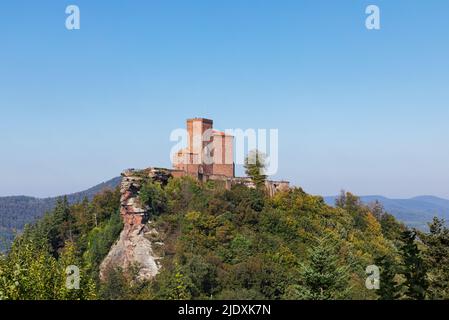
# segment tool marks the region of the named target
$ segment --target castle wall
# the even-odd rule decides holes
[[[220,175],[228,177],[234,177],[235,175],[235,168],[234,164],[213,164],[213,170],[212,168],[213,175]]]
[[[189,137],[189,141],[188,152],[197,155],[197,159],[193,159],[196,161],[189,163],[198,164],[203,164],[203,151],[206,146],[212,141],[212,135],[207,141],[203,141],[203,138],[206,131],[212,131],[213,121],[211,120],[199,118],[193,119],[187,119],[187,130]]]
[[[188,147],[180,151],[173,159],[173,167],[177,170],[182,170],[188,175],[197,176],[202,180],[204,176],[219,175],[223,175],[229,177],[235,177],[235,169],[233,151],[233,137],[225,134],[221,132],[213,131],[213,121],[201,118],[187,119],[187,131],[189,136]],[[212,159],[207,159],[203,153],[206,147],[212,147],[211,153]],[[202,140],[206,137],[206,141]]]

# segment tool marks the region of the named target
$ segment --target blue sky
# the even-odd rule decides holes
[[[449,2],[438,0],[419,1],[407,0],[385,1],[275,0],[154,0],[148,1],[52,0],[30,1],[17,0],[0,4],[0,196],[24,194],[38,196],[52,196],[81,190],[118,175],[125,167],[170,166],[169,152],[174,143],[169,141],[170,131],[183,126],[186,118],[197,116],[213,118],[217,128],[279,128],[279,172],[274,178],[288,179],[313,194],[331,195],[343,188],[360,195],[377,194],[393,197],[408,197],[425,194],[449,197],[449,89]],[[365,7],[374,3],[381,8],[381,31],[368,31],[365,27]],[[81,30],[69,31],[65,29],[65,7],[70,4],[77,4],[81,11]]]

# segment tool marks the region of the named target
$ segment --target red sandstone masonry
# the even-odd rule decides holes
[[[233,137],[219,131],[213,130],[213,121],[208,119],[200,118],[187,119],[187,130],[189,137],[187,148],[179,151],[173,164],[174,168],[178,170],[183,171],[188,175],[197,176],[202,180],[204,176],[222,175],[231,178],[235,177],[235,166],[233,162]],[[212,144],[213,148],[212,156],[213,164],[209,164],[205,162],[203,151],[208,144]],[[209,141],[203,141],[203,137],[208,130],[210,135]]]

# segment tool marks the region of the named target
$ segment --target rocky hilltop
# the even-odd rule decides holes
[[[141,280],[147,280],[152,278],[157,275],[161,267],[160,261],[161,257],[154,252],[161,252],[164,244],[160,237],[158,232],[152,225],[150,214],[150,208],[141,202],[140,197],[140,192],[143,185],[150,181],[156,182],[165,185],[179,171],[159,168],[148,168],[143,170],[128,169],[121,174],[122,178],[120,186],[120,214],[124,223],[124,227],[117,242],[113,246],[100,266],[100,278],[104,280],[109,270],[118,267],[125,271],[135,266],[137,273],[137,278]],[[227,178],[211,176],[210,180],[220,181],[225,183],[227,189],[230,189],[231,185],[237,184],[241,184],[254,189],[255,185],[250,178]],[[265,181],[267,193],[271,196],[280,191],[287,191],[289,188],[288,182],[283,182]]]
[[[147,280],[153,278],[159,271],[161,267],[160,261],[161,257],[156,254],[164,245],[160,238],[157,230],[153,227],[150,219],[149,208],[141,203],[139,193],[143,185],[150,180],[164,184],[166,184],[171,175],[168,170],[151,168],[145,170],[139,171],[131,169],[123,172],[120,188],[121,197],[120,202],[120,213],[124,223],[124,227],[117,242],[113,246],[108,254],[100,266],[100,278],[104,279],[108,271],[112,268],[120,267],[123,270],[127,270],[132,267],[137,267],[138,272],[137,277],[140,280]]]

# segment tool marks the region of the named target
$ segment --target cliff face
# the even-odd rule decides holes
[[[154,252],[153,247],[153,243],[147,239],[146,235],[153,231],[144,225],[142,226],[135,226],[131,228],[125,228],[122,232],[118,241],[111,249],[107,256],[102,263],[100,267],[100,279],[104,280],[110,268],[115,268],[119,267],[126,272],[131,267],[136,267],[138,271],[137,276],[138,280],[149,280],[158,274],[160,267],[159,258]]]
[[[120,267],[125,272],[134,266],[138,272],[136,277],[140,280],[148,280],[157,275],[161,267],[160,262],[161,257],[156,254],[164,245],[160,238],[156,229],[151,226],[151,221],[149,221],[149,208],[142,204],[139,198],[139,193],[141,188],[145,182],[151,180],[166,183],[170,176],[169,171],[154,169],[147,169],[143,171],[128,170],[122,173],[121,190],[121,206],[120,211],[124,224],[124,228],[120,235],[119,239],[110,251],[100,266],[100,278],[104,280],[109,269]]]

